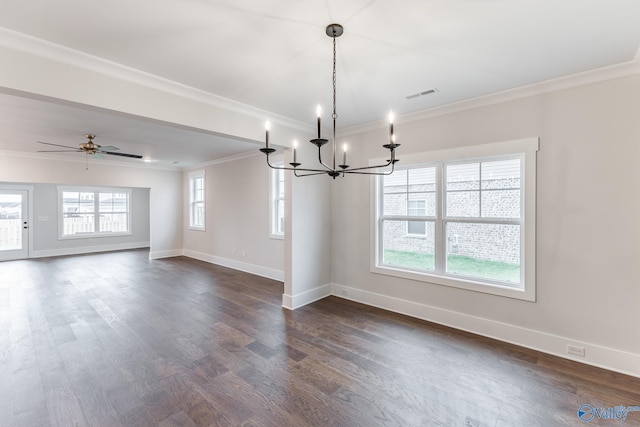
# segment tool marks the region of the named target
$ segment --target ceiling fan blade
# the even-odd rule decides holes
[[[83,152],[83,150],[77,149],[73,150],[39,150],[36,152]]]
[[[129,154],[125,153],[113,152],[104,151],[100,151],[101,153],[111,155],[126,157],[132,158],[141,159],[144,157],[140,155]]]
[[[62,145],[50,143],[39,141],[37,141],[38,143],[43,144],[54,146],[62,147],[65,148],[69,148],[77,150],[79,149],[76,147]]]
[[[90,155],[92,156],[92,157],[96,159],[104,159],[104,157],[100,152],[96,152]]]
[[[102,152],[110,151],[118,151],[119,149],[118,147],[110,146],[101,146],[98,150],[99,151],[104,151]]]

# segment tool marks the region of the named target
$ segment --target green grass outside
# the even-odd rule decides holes
[[[515,264],[475,259],[474,258],[449,254],[447,260],[447,272],[449,273],[514,283],[520,283],[520,266]],[[390,250],[384,250],[384,264],[393,266],[424,270],[434,270],[435,266],[434,255],[430,254],[406,251]]]

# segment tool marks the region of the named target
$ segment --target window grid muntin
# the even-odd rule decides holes
[[[378,247],[376,263],[386,268],[397,269],[397,266],[384,263],[384,222],[401,220],[422,221],[435,220],[435,271],[431,273],[425,273],[421,270],[409,268],[401,268],[423,274],[434,274],[441,277],[468,279],[483,285],[496,285],[524,289],[525,261],[524,249],[525,245],[524,214],[524,153],[471,158],[458,161],[442,161],[431,164],[419,164],[407,166],[396,170],[408,170],[429,167],[435,167],[436,217],[389,215],[384,215],[384,200],[386,194],[395,194],[384,191],[384,176],[379,177],[376,181],[378,200],[378,218],[377,233],[381,237],[375,241]],[[520,226],[520,282],[515,286],[511,283],[472,276],[468,276],[446,272],[447,254],[446,227],[448,222],[460,222],[486,224],[507,224]],[[482,169],[481,164],[495,161],[519,159],[519,188],[520,217],[516,219],[495,217],[466,217],[446,216],[446,199],[447,189],[446,166],[458,164],[479,163],[480,175],[478,181],[478,192],[482,192]],[[479,210],[483,201],[479,197]]]
[[[93,237],[106,237],[131,234],[131,189],[98,189],[58,187],[59,207],[59,238],[66,239]],[[113,206],[114,195],[120,195],[119,199],[123,199],[124,209],[115,212],[102,210],[99,205],[102,196],[111,197]],[[113,228],[105,229],[105,225],[109,222],[105,215],[124,217],[124,221],[112,221],[112,225],[120,229]],[[87,218],[87,221],[73,221],[74,218]],[[70,201],[75,193],[77,204]]]

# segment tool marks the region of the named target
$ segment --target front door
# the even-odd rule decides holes
[[[27,190],[10,190],[0,189],[0,261],[28,258],[29,252],[28,194]]]

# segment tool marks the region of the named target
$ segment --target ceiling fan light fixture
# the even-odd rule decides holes
[[[88,140],[87,142],[81,143],[76,147],[37,141],[38,143],[48,145],[65,148],[67,150],[40,150],[37,152],[80,152],[98,159],[104,158],[102,154],[114,155],[115,156],[126,157],[138,159],[142,159],[143,156],[132,154],[123,153],[119,152],[119,148],[114,146],[103,146],[99,145],[94,142],[95,134],[86,134],[85,136]]]

